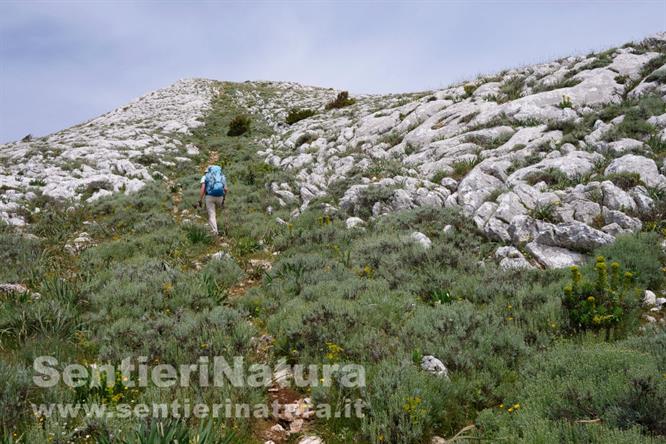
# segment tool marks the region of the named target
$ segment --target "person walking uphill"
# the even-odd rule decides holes
[[[227,191],[227,185],[226,178],[220,166],[216,165],[212,165],[207,168],[206,173],[202,176],[199,201],[199,207],[202,207],[202,202],[205,197],[205,202],[208,215],[208,222],[211,229],[215,235],[219,235],[218,231],[216,213],[217,207],[223,208]]]

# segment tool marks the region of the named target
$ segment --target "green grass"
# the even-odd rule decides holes
[[[605,136],[606,140],[611,141],[623,138],[631,138],[639,140],[647,140],[656,134],[657,129],[646,121],[651,117],[663,114],[666,110],[666,104],[657,96],[650,95],[639,98],[639,100],[628,100],[619,105],[611,107],[603,112],[602,117],[611,118],[624,114],[624,119]]]
[[[525,81],[523,77],[518,76],[514,76],[507,80],[500,86],[500,90],[501,94],[500,99],[497,103],[501,103],[515,100],[522,97],[523,89]]]
[[[555,168],[548,168],[550,169],[541,170],[530,173],[525,179],[531,186],[540,182],[544,182],[549,186],[555,189],[563,189],[574,185],[580,181],[578,181],[570,178],[560,170]]]

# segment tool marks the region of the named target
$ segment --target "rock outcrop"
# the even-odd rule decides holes
[[[216,92],[213,81],[193,79],[179,81],[171,86],[148,94],[123,107],[77,126],[40,138],[0,145],[0,219],[12,225],[23,225],[25,221],[20,211],[39,195],[59,200],[92,201],[116,192],[130,193],[137,191],[160,174],[161,169],[187,163],[200,152],[197,147],[183,143],[179,137],[188,134],[190,130],[203,124],[203,119]]]
[[[290,180],[269,185],[279,204],[290,209],[294,218],[315,199],[336,192],[335,208],[347,213],[347,226],[361,228],[368,220],[390,212],[427,206],[457,208],[474,221],[480,231],[493,240],[516,246],[532,258],[512,250],[497,257],[506,268],[524,268],[533,263],[552,268],[579,262],[594,248],[611,243],[617,235],[640,230],[666,189],[664,146],[666,142],[666,74],[666,34],[658,34],[641,42],[595,54],[567,58],[485,76],[440,90],[407,94],[354,96],[355,103],[339,109],[326,109],[326,104],[336,97],[337,91],[285,82],[244,82],[241,87],[223,89],[235,104],[273,129],[273,134],[260,141],[259,155],[266,163],[289,172]],[[39,195],[50,198],[92,201],[116,192],[135,192],[163,171],[198,156],[198,148],[183,142],[183,136],[202,123],[213,97],[219,92],[217,81],[184,80],[93,120],[43,138],[0,146],[0,218],[9,224],[23,225],[25,208]],[[290,125],[284,122],[289,110],[312,109],[313,115]],[[427,248],[425,239],[418,236],[413,239]]]
[[[418,94],[358,97],[354,105],[339,110],[323,111],[328,94],[301,91],[310,99],[308,106],[319,113],[291,126],[274,126],[279,134],[267,140],[261,154],[270,164],[288,169],[296,179],[295,190],[275,189],[278,196],[306,188],[298,203],[306,207],[312,196],[324,195],[342,183],[347,187],[338,205],[351,216],[371,214],[373,218],[389,212],[424,206],[461,208],[489,238],[524,248],[539,265],[555,268],[581,262],[592,249],[612,242],[617,235],[642,229],[641,217],[649,215],[654,207],[651,190],[666,190],[663,159],[651,148],[656,136],[666,143],[666,109],[645,121],[654,131],[625,137],[622,123],[640,98],[664,102],[666,87],[657,73],[666,62],[666,34],[659,34],[639,43],[583,57],[572,57],[483,77],[441,90]],[[277,89],[271,105],[283,101],[286,110],[298,89]],[[498,257],[507,268],[530,265],[527,259],[512,255]],[[627,187],[628,176],[636,176],[639,182]]]

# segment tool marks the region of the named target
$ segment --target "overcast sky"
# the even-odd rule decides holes
[[[192,2],[178,1],[0,1],[0,142],[17,139],[27,134],[42,135],[82,122],[126,103],[132,99],[185,77],[203,77],[224,80],[290,80],[318,86],[341,88],[360,93],[406,92],[438,88],[475,75],[605,48],[641,38],[666,29],[666,0],[646,1],[430,1],[411,2],[349,1]]]

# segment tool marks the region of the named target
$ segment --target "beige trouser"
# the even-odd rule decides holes
[[[218,234],[217,222],[216,215],[216,210],[218,206],[221,208],[223,204],[224,200],[224,196],[210,196],[206,195],[205,198],[205,202],[208,215],[208,222],[210,227],[214,234]]]

